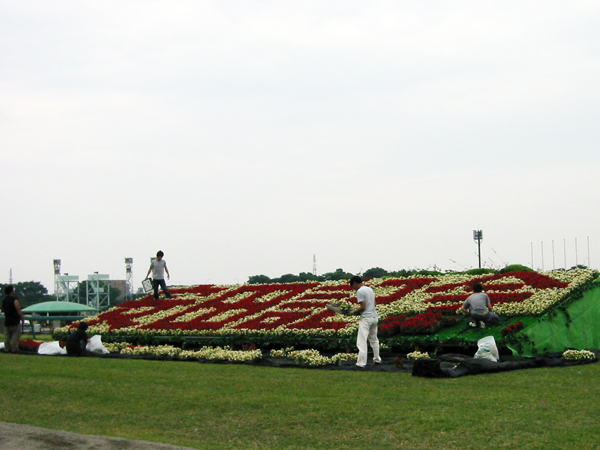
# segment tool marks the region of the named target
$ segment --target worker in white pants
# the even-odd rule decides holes
[[[374,356],[373,360],[375,364],[380,364],[381,360],[379,352],[379,342],[377,336],[378,315],[375,306],[375,296],[372,288],[364,285],[362,278],[358,276],[353,276],[350,281],[350,285],[356,292],[357,300],[360,306],[352,313],[361,316],[359,323],[357,341],[357,345],[359,352],[356,365],[361,368],[366,366],[368,349],[367,342],[372,346]]]

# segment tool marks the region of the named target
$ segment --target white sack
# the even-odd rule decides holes
[[[103,344],[101,340],[101,336],[99,335],[95,335],[93,336],[92,336],[87,344],[86,349],[88,351],[96,353],[105,354],[109,353],[109,352]]]
[[[478,341],[478,349],[473,358],[477,358],[486,359],[495,362],[499,361],[499,355],[495,340],[493,336],[488,336],[483,338]]]
[[[61,348],[58,341],[53,341],[51,342],[45,342],[41,344],[38,349],[38,354],[45,355],[66,355],[67,353],[65,349]]]
[[[0,350],[2,350],[6,347],[5,346],[4,342],[1,342],[0,345]]]

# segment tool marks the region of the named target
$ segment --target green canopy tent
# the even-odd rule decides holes
[[[29,314],[35,313],[36,314],[49,314],[83,312],[96,312],[95,308],[82,304],[64,301],[49,301],[35,304],[23,309],[23,312]]]
[[[61,321],[75,321],[83,319],[87,316],[97,312],[95,308],[82,304],[64,301],[51,301],[34,304],[23,309],[23,313],[29,315],[25,318],[30,321],[32,333],[35,339],[35,330],[32,322],[48,322],[60,320]]]

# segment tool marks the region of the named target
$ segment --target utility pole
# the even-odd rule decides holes
[[[473,233],[473,238],[476,243],[477,241],[478,247],[478,251],[479,267],[481,270],[481,241],[483,237],[482,232],[482,230],[474,230]]]

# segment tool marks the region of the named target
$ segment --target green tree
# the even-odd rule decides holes
[[[255,275],[249,277],[247,283],[250,284],[267,284],[272,282],[271,278],[265,275]]]
[[[313,281],[323,281],[323,278],[313,274],[314,273],[306,272],[301,272],[298,276],[298,281],[302,282]]]
[[[110,306],[116,306],[121,303],[125,300],[123,294],[120,289],[112,287],[110,287],[110,291],[109,296]]]
[[[323,276],[324,280],[328,281],[332,280],[334,281],[341,280],[345,280],[345,279],[349,280],[355,274],[348,273],[343,270],[344,269],[338,268],[335,272],[331,272],[323,274]]]
[[[378,267],[374,267],[365,271],[362,276],[365,278],[380,278],[388,275],[388,271],[382,268]]]
[[[298,280],[298,276],[290,273],[286,274],[285,274],[278,278],[274,280],[280,283],[286,283],[297,282]]]

